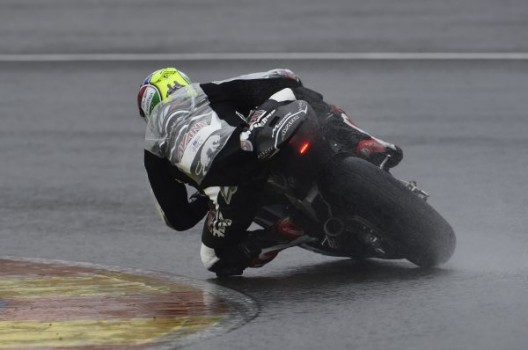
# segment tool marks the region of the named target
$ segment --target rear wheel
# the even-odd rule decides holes
[[[419,266],[430,267],[446,262],[453,254],[456,244],[455,234],[448,222],[442,217],[429,204],[412,192],[403,184],[386,172],[364,160],[354,157],[343,157],[334,161],[323,173],[319,181],[320,190],[333,209],[334,215],[342,219],[351,230],[357,232],[352,226],[359,224],[366,230],[371,232],[372,246],[383,258],[383,251],[387,254],[386,258],[394,258],[403,257]]]

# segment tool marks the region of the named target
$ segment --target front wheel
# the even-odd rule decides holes
[[[394,254],[403,257],[419,266],[430,267],[444,263],[453,255],[456,244],[456,238],[453,230],[447,221],[433,208],[399,181],[386,172],[362,159],[350,156],[336,159],[323,172],[319,181],[319,187],[326,200],[330,203],[334,215],[350,222],[350,218],[360,218],[375,228],[376,234],[381,241],[392,249]]]

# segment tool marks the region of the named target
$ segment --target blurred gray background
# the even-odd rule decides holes
[[[256,53],[323,52],[527,53],[528,49],[528,2],[519,0],[376,1],[246,1],[33,0],[0,0],[0,256],[60,259],[167,272],[222,284],[255,298],[261,311],[255,320],[230,333],[189,345],[188,349],[322,349],[525,349],[528,307],[527,201],[528,65],[527,60],[315,60],[144,60],[141,55],[131,60],[42,60],[42,54]],[[322,92],[328,101],[339,104],[353,116],[361,127],[404,148],[405,159],[393,173],[398,177],[417,180],[431,195],[430,203],[452,223],[459,241],[454,258],[442,268],[426,272],[404,262],[374,262],[364,265],[349,260],[323,257],[295,248],[285,251],[268,267],[248,270],[243,277],[220,282],[202,268],[199,256],[200,226],[186,232],[175,232],[164,226],[156,214],[142,165],[143,123],[137,115],[135,100],[138,85],[149,72],[166,65],[176,65],[196,81],[207,81],[277,67],[288,67],[300,75],[306,85]]]

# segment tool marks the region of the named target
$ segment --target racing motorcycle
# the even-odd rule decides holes
[[[294,119],[299,126],[293,133],[291,129],[286,132],[292,134],[274,157],[262,205],[253,222],[268,230],[284,217],[291,217],[295,224],[303,228],[305,234],[288,242],[280,242],[262,251],[260,256],[265,259],[266,253],[293,246],[298,246],[317,253],[339,257],[349,257],[360,260],[371,258],[392,259],[406,259],[420,267],[431,267],[446,262],[454,253],[456,238],[451,226],[427,201],[428,194],[417,187],[415,182],[408,182],[397,179],[386,168],[387,158],[378,167],[346,150],[331,133],[325,132],[313,109],[301,100],[277,108],[270,117],[276,117],[269,124],[277,134],[292,126]],[[297,123],[301,117],[303,123]]]

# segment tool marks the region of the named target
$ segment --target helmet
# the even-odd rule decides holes
[[[181,87],[189,85],[191,82],[187,75],[173,67],[168,67],[156,71],[147,76],[141,85],[138,93],[137,100],[140,115],[144,118],[148,118],[153,109],[161,102],[171,95],[175,91]]]

